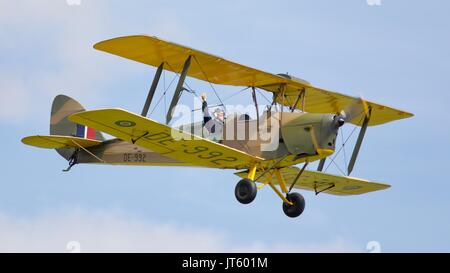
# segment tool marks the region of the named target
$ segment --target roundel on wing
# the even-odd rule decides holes
[[[122,127],[133,127],[137,124],[135,122],[126,120],[120,120],[115,122],[116,125]]]

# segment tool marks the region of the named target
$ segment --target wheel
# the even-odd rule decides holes
[[[252,202],[255,198],[257,193],[257,187],[255,182],[250,180],[251,179],[244,178],[238,182],[235,188],[235,194],[236,198],[240,203],[244,204],[248,204]]]
[[[301,194],[297,193],[289,193],[287,197],[288,200],[294,204],[290,205],[284,202],[283,203],[283,210],[285,214],[289,217],[293,218],[297,217],[303,213],[305,206],[305,202],[304,198]]]

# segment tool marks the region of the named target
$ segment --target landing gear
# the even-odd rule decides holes
[[[254,165],[249,168],[246,178],[241,179],[237,184],[235,188],[235,196],[238,201],[243,204],[249,204],[255,199],[258,189],[260,189],[266,185],[269,185],[274,191],[283,201],[283,211],[287,216],[292,218],[300,216],[303,212],[305,207],[305,202],[304,197],[300,194],[295,192],[290,194],[290,192],[309,162],[306,162],[295,178],[289,189],[287,188],[284,177],[278,168],[272,168],[267,169],[257,176],[256,173],[257,165]],[[255,181],[259,181],[259,178],[268,173],[269,173],[262,185],[257,187]],[[280,188],[276,187],[272,180],[273,173],[275,174]],[[273,169],[272,173],[268,172]]]
[[[244,204],[248,204],[252,202],[255,198],[257,194],[257,187],[255,182],[249,179],[245,178],[238,182],[235,188],[235,194],[236,198],[240,203]]]
[[[285,214],[289,217],[293,218],[297,217],[302,214],[303,211],[305,207],[305,202],[304,197],[300,194],[295,192],[293,193],[289,193],[285,198],[293,204],[291,205],[285,202],[283,202],[283,210]]]

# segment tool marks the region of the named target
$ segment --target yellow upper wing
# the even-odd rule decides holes
[[[356,195],[389,188],[390,186],[386,184],[377,183],[362,179],[344,176],[340,176],[321,172],[305,170],[297,182],[294,187],[296,188],[319,192],[322,192],[335,195]],[[288,187],[293,183],[300,169],[296,167],[288,167],[280,169],[280,170]],[[275,175],[267,175],[260,178],[257,182],[266,182],[269,176],[271,177],[273,183],[278,184],[277,178]],[[235,173],[242,178],[247,177],[247,171]],[[258,171],[255,176],[258,177]]]
[[[304,84],[304,83],[293,80],[285,85],[285,96],[284,101],[281,95],[277,97],[277,102],[290,107],[294,106],[300,93],[304,90],[305,103],[304,104],[304,109],[302,109],[302,103],[298,101],[296,108],[312,113],[338,113],[342,110],[345,110],[348,105],[361,103],[359,98],[354,97]],[[414,116],[411,113],[376,103],[369,101],[364,101],[371,110],[371,115],[368,125],[371,126],[378,125],[397,120]],[[361,126],[364,112],[362,111],[360,115],[349,121],[352,124]],[[279,85],[269,85],[262,88],[270,91],[277,92]]]
[[[193,57],[188,72],[188,76],[218,84],[240,86],[254,86],[275,93],[280,91],[280,83],[284,85],[286,96],[284,100],[279,95],[278,102],[288,106],[293,106],[300,92],[305,89],[305,111],[315,113],[335,113],[343,109],[351,102],[358,100],[358,98],[353,97],[315,87],[306,82],[286,76],[277,75],[242,65],[211,54],[149,36],[141,35],[114,38],[93,45],[96,49],[156,67],[165,62],[164,69],[175,72],[180,72],[184,63],[189,56]],[[367,101],[368,105],[373,109],[369,125],[376,125],[413,116],[407,112],[379,104]],[[358,125],[359,120],[352,120],[351,122]],[[301,102],[297,107],[301,106]]]
[[[77,148],[80,146],[86,148],[98,145],[102,143],[101,141],[70,136],[48,135],[37,135],[35,136],[31,136],[23,138],[22,141],[23,143],[28,145],[37,147],[50,149],[69,148]]]
[[[149,65],[158,67],[161,63],[165,62],[164,69],[174,72],[180,72],[186,60],[189,56],[194,56],[188,71],[188,76],[218,84],[241,86],[258,86],[276,83],[283,79],[282,77],[238,64],[210,54],[150,36],[140,35],[130,36],[120,37],[100,42],[94,45],[94,48],[103,51]]]
[[[69,117],[70,121],[90,127],[151,150],[159,153],[165,156],[181,161],[190,163],[198,166],[216,168],[229,168],[238,169],[247,168],[251,165],[262,160],[262,159],[212,141],[198,137],[186,132],[182,132],[147,118],[135,114],[122,109],[103,109],[99,110],[87,111],[74,114]]]

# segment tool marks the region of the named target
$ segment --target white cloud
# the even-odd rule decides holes
[[[23,118],[30,104],[30,101],[27,92],[26,88],[21,80],[13,77],[5,78],[0,76],[0,122],[5,121],[14,122]]]
[[[48,116],[49,109],[42,109],[42,105],[50,105],[52,97],[60,93],[64,93],[84,101],[92,101],[99,97],[110,76],[103,72],[109,65],[101,58],[96,58],[98,53],[92,48],[92,44],[106,31],[107,21],[103,15],[103,8],[97,5],[95,1],[87,3],[79,7],[70,7],[63,1],[0,1],[0,18],[2,43],[0,43],[0,51],[8,61],[0,64],[0,98],[2,102],[1,106],[10,105],[4,110],[0,111],[0,121],[10,120],[11,116],[22,117],[29,117],[34,116],[38,113],[39,117]]]
[[[0,252],[68,252],[79,242],[81,252],[357,252],[363,250],[341,238],[337,238],[335,241],[318,244],[292,244],[286,243],[270,244],[259,242],[248,244],[233,242],[228,235],[209,229],[194,227],[184,227],[173,224],[154,223],[125,215],[117,211],[97,211],[78,209],[69,209],[44,213],[35,217],[19,218],[0,212]],[[267,237],[277,235],[268,233]]]
[[[165,38],[188,42],[191,38],[189,32],[182,23],[172,19],[168,20],[169,11],[161,9],[161,13],[155,12],[156,17],[148,20],[142,20],[142,24],[127,23],[108,13],[109,2],[91,1],[85,1],[79,6],[68,6],[66,1],[44,0],[40,1],[28,0],[18,1],[0,0],[0,36],[3,40],[0,44],[0,53],[12,61],[0,63],[0,98],[11,97],[9,102],[2,100],[2,106],[7,103],[10,105],[0,112],[0,121],[5,122],[10,121],[12,116],[22,118],[31,118],[47,120],[49,109],[44,109],[43,105],[50,105],[54,96],[61,93],[71,96],[87,105],[94,103],[107,96],[108,89],[119,80],[126,81],[127,76],[134,72],[129,69],[112,57],[92,49],[93,44],[103,39],[107,39],[120,35],[118,32],[125,31],[124,35],[138,33],[142,30],[150,31],[150,35],[159,35]],[[137,72],[143,66],[134,65]],[[10,75],[14,75],[14,81],[10,81]],[[111,67],[121,67],[117,69]]]

